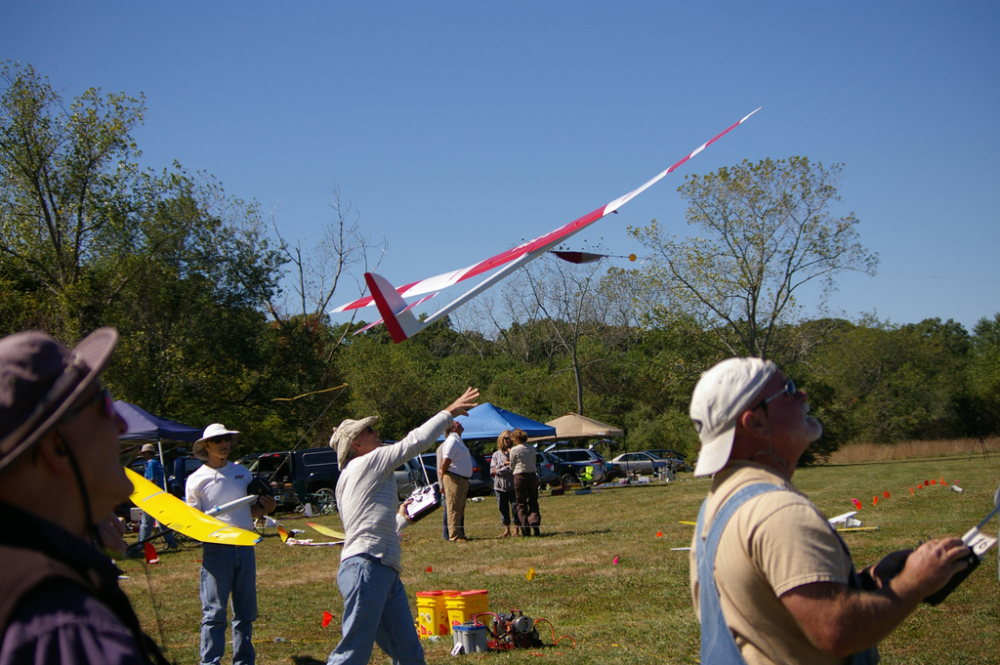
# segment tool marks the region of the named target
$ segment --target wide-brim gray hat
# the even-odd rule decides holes
[[[204,444],[207,440],[226,435],[232,435],[232,440],[229,451],[233,451],[239,441],[240,431],[228,430],[222,423],[212,423],[204,430],[203,437],[197,440],[192,447],[192,454],[198,459],[204,462],[208,462],[208,454]]]
[[[92,332],[71,350],[45,332],[31,331],[14,334],[0,340],[0,472],[43,437],[74,404],[79,397],[95,382],[108,363],[119,338],[118,331],[109,327],[103,327]]]
[[[367,417],[360,420],[345,419],[333,432],[329,441],[329,446],[337,450],[338,462],[341,472],[344,469],[347,463],[351,445],[358,435],[377,420],[377,417]]]
[[[732,449],[738,416],[752,405],[766,384],[778,370],[773,362],[757,358],[730,358],[715,365],[701,376],[693,392],[689,412],[698,432],[701,448],[694,472],[694,476],[709,476],[721,470],[728,462]]]

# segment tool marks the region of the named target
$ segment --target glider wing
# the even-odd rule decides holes
[[[339,532],[319,524],[312,522],[306,522],[306,525],[312,528],[318,532],[329,537],[342,540],[346,538],[345,534]]]
[[[636,189],[583,216],[548,233],[468,267],[394,288],[382,278],[369,272],[365,276],[372,294],[335,308],[333,312],[342,312],[376,304],[395,342],[399,342],[436,321],[504,277],[610,213],[616,212],[620,207],[653,185],[756,113],[759,107]],[[438,292],[463,280],[478,276],[501,266],[506,266],[420,323],[417,321],[404,302],[404,298]]]
[[[134,488],[130,498],[136,506],[152,516],[163,525],[201,542],[236,545],[254,545],[262,538],[256,533],[230,525],[206,514],[188,505],[128,468],[125,470]]]

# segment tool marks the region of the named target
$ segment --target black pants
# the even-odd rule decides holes
[[[521,534],[525,536],[530,536],[532,527],[537,535],[539,534],[540,517],[538,503],[538,477],[536,473],[522,473],[514,475],[514,485],[517,504],[517,513],[519,526]]]

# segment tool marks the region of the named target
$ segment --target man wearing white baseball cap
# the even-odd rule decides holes
[[[255,652],[252,642],[252,625],[257,615],[255,555],[253,546],[244,546],[204,543],[200,583],[202,611],[200,655],[202,665],[214,665],[220,662],[225,650],[228,603],[232,595],[233,665],[254,665]],[[240,432],[227,429],[223,424],[213,423],[206,428],[202,438],[196,441],[191,452],[205,463],[189,476],[186,482],[186,503],[203,512],[247,496],[252,476],[246,468],[227,459],[239,440]],[[251,506],[244,506],[215,517],[234,526],[252,531],[254,519],[274,511],[276,503],[273,497],[264,495]]]
[[[848,549],[820,511],[790,482],[798,460],[809,445],[822,435],[822,424],[809,414],[808,397],[771,362],[756,358],[731,358],[704,372],[693,392],[690,413],[702,443],[695,476],[714,475],[711,492],[701,507],[690,556],[691,587],[695,611],[702,625],[701,662],[717,664],[828,663],[878,663],[876,644],[893,631],[925,598],[943,587],[952,575],[968,566],[962,559],[969,551],[958,538],[927,542],[916,550],[892,553],[875,566],[856,574]]]

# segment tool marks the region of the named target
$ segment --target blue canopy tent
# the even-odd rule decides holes
[[[119,400],[114,403],[115,410],[128,426],[127,433],[118,438],[122,441],[154,441],[167,440],[193,442],[202,437],[202,430],[151,414],[134,405]]]
[[[523,429],[529,437],[540,436],[553,436],[557,432],[553,427],[495,406],[490,403],[483,403],[469,410],[467,416],[460,416],[456,419],[462,423],[465,429],[462,435],[463,440],[469,441],[484,439],[490,439],[494,440],[505,430]],[[443,436],[438,440],[444,440]]]

